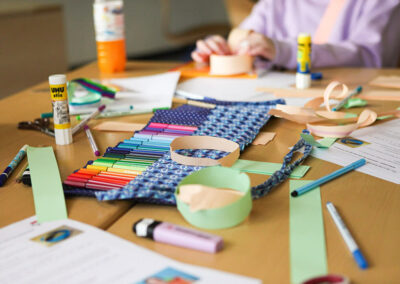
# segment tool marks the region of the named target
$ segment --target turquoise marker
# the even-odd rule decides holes
[[[299,188],[291,193],[291,197],[296,197],[305,193],[319,186],[348,172],[358,168],[364,165],[365,165],[366,161],[365,159],[361,159],[357,161],[332,173],[325,176],[306,185]]]
[[[359,86],[355,89],[347,96],[336,105],[332,110],[332,111],[336,111],[343,107],[349,99],[358,94],[361,93],[362,89],[362,86]]]
[[[53,118],[53,113],[51,112],[46,112],[48,113],[43,113],[41,114],[41,118]]]

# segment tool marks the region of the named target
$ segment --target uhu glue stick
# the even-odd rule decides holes
[[[298,37],[298,45],[297,62],[296,85],[297,89],[305,89],[311,87],[311,70],[310,72],[311,66],[311,36],[308,34],[300,34]]]
[[[66,76],[61,74],[49,76],[49,82],[52,102],[53,110],[53,116],[56,145],[66,145],[72,143],[72,135],[70,119],[69,115],[68,98],[66,81]]]

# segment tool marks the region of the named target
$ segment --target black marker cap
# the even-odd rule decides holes
[[[133,224],[133,232],[139,237],[145,237],[151,239],[153,239],[153,234],[155,229],[158,225],[162,223],[161,221],[157,221],[149,218],[144,218],[139,220]]]

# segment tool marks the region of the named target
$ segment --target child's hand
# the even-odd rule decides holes
[[[191,55],[193,60],[197,62],[208,62],[211,54],[223,55],[227,55],[231,54],[231,52],[226,40],[222,37],[218,35],[214,35],[202,40],[198,40],[196,43],[196,50],[193,51]]]
[[[241,42],[236,52],[238,54],[247,54],[253,56],[260,56],[268,60],[273,60],[276,55],[276,50],[274,42],[269,38],[261,34],[256,32],[251,32],[246,38],[246,39]]]

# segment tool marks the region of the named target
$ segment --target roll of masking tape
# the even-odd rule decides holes
[[[249,177],[245,174],[237,170],[218,166],[205,168],[193,173],[185,178],[179,183],[175,196],[178,210],[189,223],[197,227],[207,229],[219,229],[232,227],[241,223],[249,214],[252,208],[252,202]],[[208,209],[203,206],[201,210],[190,210],[193,204],[189,204],[181,200],[180,195],[180,188],[186,186],[193,185],[197,187],[201,185],[211,188],[222,190],[226,189],[240,192],[240,197],[235,199],[233,202],[221,207]],[[196,192],[199,202],[204,196],[204,192]],[[221,195],[216,195],[216,198],[221,198]],[[209,201],[213,197],[209,195]]]
[[[251,56],[245,54],[243,55],[210,55],[210,74],[215,75],[233,75],[245,73],[248,73],[252,71],[253,59]]]
[[[350,284],[350,282],[349,278],[346,277],[341,275],[325,275],[327,276],[323,276],[312,278],[301,283],[303,284]]]

